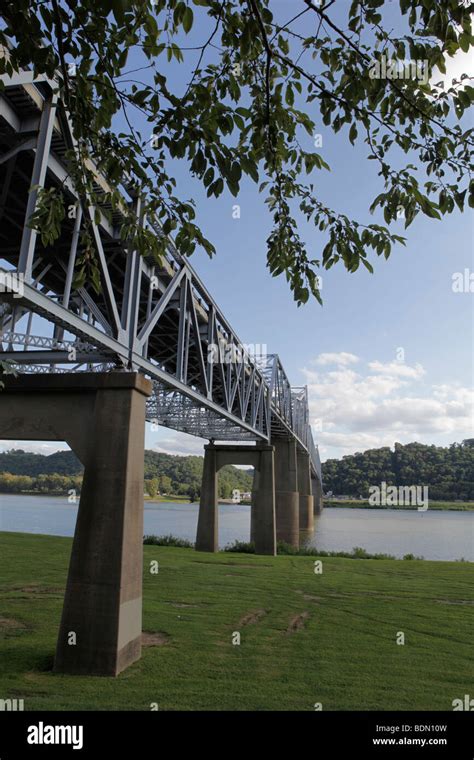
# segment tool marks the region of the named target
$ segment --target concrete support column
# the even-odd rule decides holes
[[[310,532],[314,530],[314,502],[311,487],[311,475],[309,454],[307,452],[297,451],[297,467],[299,500],[299,530]]]
[[[97,390],[93,422],[89,431],[90,443],[85,469],[54,666],[55,672],[106,675],[115,675],[141,657],[143,545],[143,486],[145,414],[145,395],[136,388],[118,388]],[[75,645],[71,645],[71,631],[75,634]]]
[[[323,507],[323,492],[321,483],[318,478],[312,478],[312,487],[314,499],[314,514],[317,515],[321,514]]]
[[[258,489],[252,499],[251,522],[251,536],[253,531],[253,539],[255,543],[255,554],[270,555],[274,556],[276,552],[275,490],[274,469],[274,446],[263,446],[259,448],[258,477]]]
[[[0,438],[67,441],[85,468],[54,666],[54,671],[62,673],[114,676],[141,656],[143,543],[143,488],[145,403],[152,390],[151,383],[136,372],[57,374],[8,378],[0,395]]]
[[[295,547],[299,547],[299,499],[297,475],[296,439],[276,439],[272,441],[275,448],[275,491],[276,525],[277,540],[286,542]]]
[[[255,466],[254,471],[254,475],[252,489],[251,510],[250,533],[250,541],[255,543],[256,512],[258,501],[259,477],[259,471]]]
[[[205,452],[196,544],[196,550],[214,552],[218,550],[218,504],[217,473],[221,467],[231,464],[252,464],[255,470],[252,494],[251,519],[251,539],[255,544],[256,554],[276,555],[275,502],[274,469],[274,447],[265,444],[249,445],[218,445],[210,444],[205,447]]]
[[[218,549],[218,519],[217,454],[216,447],[211,444],[204,446],[205,450],[201,493],[196,542],[195,548],[199,551],[216,552]]]

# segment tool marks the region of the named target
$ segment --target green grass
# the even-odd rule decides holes
[[[378,510],[383,509],[417,510],[417,507],[409,505],[381,507],[377,505],[373,505],[369,504],[368,500],[333,500],[330,498],[324,498],[324,507],[335,508],[353,508],[376,509]],[[428,505],[429,510],[464,511],[474,511],[474,501],[465,502],[447,501],[433,501],[429,500]]]
[[[0,698],[24,698],[26,710],[130,709],[147,711],[155,701],[161,710],[313,710],[315,702],[321,702],[324,710],[452,710],[452,700],[472,693],[472,640],[474,599],[473,564],[461,562],[401,561],[323,558],[323,574],[314,574],[314,557],[287,556],[271,557],[197,553],[189,549],[144,546],[144,632],[163,632],[170,638],[165,646],[145,648],[142,659],[116,678],[56,676],[51,671],[71,545],[71,539],[0,532],[0,619],[0,689]],[[257,622],[242,625],[244,616],[263,609],[264,613]],[[291,621],[307,612],[300,630],[287,633]],[[159,560],[159,573],[153,576],[148,570],[151,560]],[[233,631],[241,632],[241,646],[232,646]],[[398,631],[405,632],[405,646],[395,644]],[[5,617],[23,627],[5,626]]]
[[[194,548],[194,543],[188,540],[177,537],[171,534],[157,536],[152,534],[148,534],[143,537],[143,545],[149,545],[184,548]]]

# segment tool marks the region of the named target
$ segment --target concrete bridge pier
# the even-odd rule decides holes
[[[311,475],[311,467],[309,454],[307,452],[297,451],[297,470],[299,498],[299,528],[300,532],[312,532],[314,529],[314,498],[312,494]]]
[[[274,464],[274,447],[267,445],[220,445],[210,444],[205,446],[205,452],[200,504],[196,542],[196,550],[214,552],[218,550],[218,470],[226,464],[247,464],[254,466],[257,489],[253,489],[251,516],[251,538],[255,543],[256,554],[276,555]]]
[[[312,489],[314,500],[314,514],[317,515],[321,514],[323,507],[323,491],[321,483],[319,479],[316,477],[312,479]]]
[[[54,671],[60,673],[114,676],[141,657],[143,538],[143,490],[145,402],[152,389],[149,381],[136,372],[23,375],[5,380],[5,388],[0,394],[0,439],[67,441],[85,468],[54,665]]]
[[[258,465],[255,470],[258,486],[256,498],[251,510],[251,527],[253,524],[253,536],[256,554],[276,556],[276,523],[275,500],[274,453],[274,446],[258,446],[259,451],[258,458]]]
[[[285,542],[295,547],[299,547],[299,500],[297,466],[297,448],[295,439],[274,439],[273,443],[275,447],[275,496],[277,540]]]
[[[218,551],[218,482],[217,449],[212,443],[203,447],[205,449],[198,521],[195,549],[199,551],[214,552]]]

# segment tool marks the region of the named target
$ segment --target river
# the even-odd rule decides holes
[[[431,560],[453,560],[462,558],[474,562],[474,512],[434,511],[419,512],[384,509],[375,510],[344,508],[326,508],[316,520],[315,532],[305,543],[327,551],[349,551],[357,545],[372,553],[380,552],[392,554],[398,557],[411,553]],[[67,498],[0,494],[0,531],[24,532],[65,536],[73,536],[77,506],[68,503]],[[198,512],[198,504],[156,503],[145,502],[144,519],[144,533],[158,535],[169,534],[195,541]],[[250,507],[224,503],[219,510],[219,545],[223,547],[237,539],[248,542],[250,529]]]

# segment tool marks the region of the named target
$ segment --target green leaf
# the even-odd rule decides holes
[[[186,33],[189,33],[193,25],[193,12],[191,7],[187,6],[183,16],[183,20],[182,21],[183,27]]]
[[[420,205],[424,214],[431,218],[441,219],[441,217],[437,210],[436,205],[423,196],[422,196],[420,200]]]
[[[289,45],[287,40],[281,35],[279,35],[278,40],[278,46],[281,51],[286,55],[288,55],[289,51]]]
[[[462,191],[464,192],[455,192],[454,194],[454,198],[457,205],[461,212],[462,211],[464,210],[464,202],[467,190]]]

